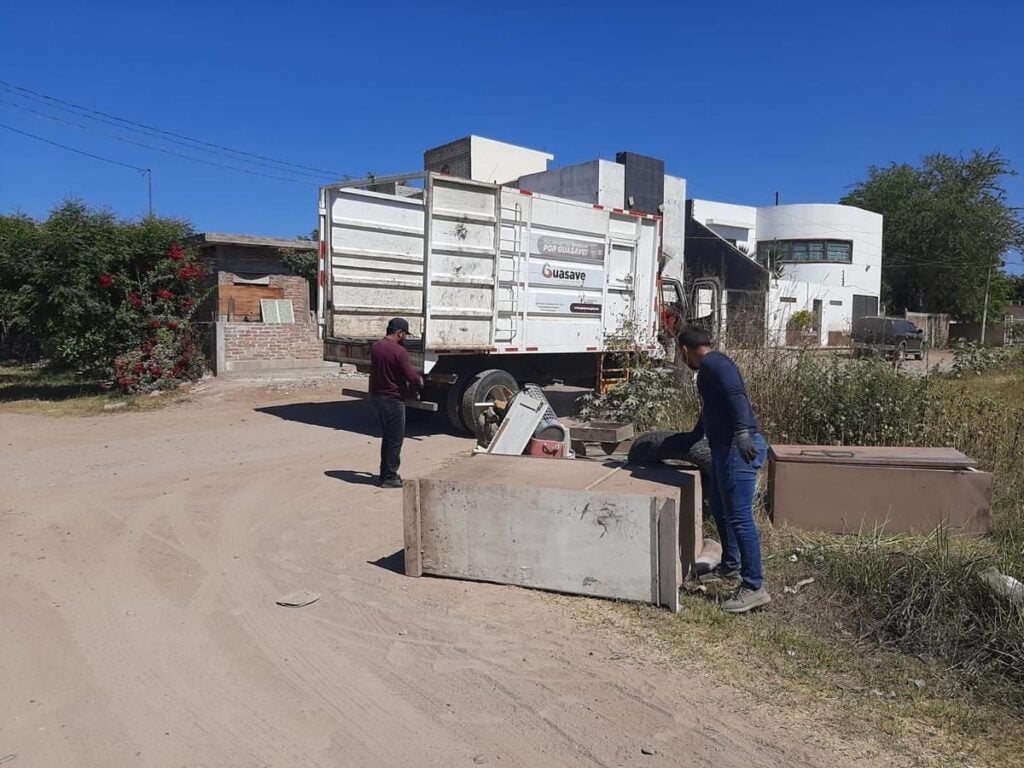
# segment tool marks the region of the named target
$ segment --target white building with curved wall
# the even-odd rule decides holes
[[[692,217],[722,238],[768,267],[771,274],[767,305],[768,343],[786,344],[786,330],[792,313],[806,309],[815,315],[819,343],[823,345],[846,345],[854,317],[877,314],[881,281],[883,216],[856,207],[834,204],[807,204],[754,207],[694,199]]]

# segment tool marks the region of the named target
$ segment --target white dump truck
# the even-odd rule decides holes
[[[598,388],[614,379],[619,351],[639,350],[660,354],[666,307],[683,307],[681,285],[659,280],[661,220],[658,216],[607,208],[449,176],[424,173],[422,188],[394,187],[386,194],[352,182],[321,189],[319,311],[327,359],[366,368],[371,344],[382,336],[389,317],[405,316],[415,337],[406,346],[427,383],[416,408],[445,411],[456,430],[473,432],[481,404],[506,398],[524,382],[546,385],[555,381]]]

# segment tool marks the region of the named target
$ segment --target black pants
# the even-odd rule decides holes
[[[402,446],[404,439],[406,416],[406,407],[404,401],[398,398],[387,396],[373,396],[371,400],[378,417],[382,435],[380,465],[380,478],[381,482],[398,480]]]

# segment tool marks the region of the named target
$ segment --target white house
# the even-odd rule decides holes
[[[687,180],[665,173],[664,161],[627,152],[617,153],[615,161],[599,159],[549,170],[550,154],[473,135],[426,151],[423,168],[457,176],[518,186],[523,189],[616,209],[620,208],[660,214],[663,218],[662,243],[663,275],[696,285],[705,277],[717,281],[721,294],[712,310],[727,345],[750,343],[741,329],[752,328],[756,339],[767,337],[768,344],[785,344],[787,324],[793,312],[805,309],[813,313],[820,345],[845,345],[854,317],[877,314],[882,260],[882,216],[856,208],[832,203],[757,207],[687,198]]]
[[[816,316],[819,341],[822,345],[846,344],[854,317],[877,314],[881,280],[883,216],[856,207],[833,204],[810,204],[751,207],[704,200],[693,200],[692,217],[720,237],[766,266],[771,274],[767,305],[768,343],[785,344],[787,323],[793,312],[806,309]]]

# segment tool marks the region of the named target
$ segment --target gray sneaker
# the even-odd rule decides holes
[[[738,581],[741,576],[739,570],[728,570],[724,568],[719,564],[706,573],[698,576],[698,581],[702,584],[714,584],[726,581]]]
[[[739,591],[731,598],[722,603],[722,610],[728,613],[738,614],[747,612],[756,608],[764,606],[771,602],[771,596],[764,588],[753,590],[746,587],[741,587]]]

